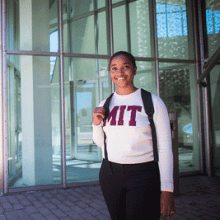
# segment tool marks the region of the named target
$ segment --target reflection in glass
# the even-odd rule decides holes
[[[66,160],[67,182],[80,182],[98,180],[98,174],[102,158],[101,149],[93,143],[92,134],[93,109],[104,99],[111,93],[111,85],[108,70],[108,60],[102,60],[83,58],[73,58],[65,57],[64,63],[65,69],[65,100],[66,108],[65,106],[66,128]]]
[[[178,135],[179,163],[179,171],[182,172],[195,171],[200,169],[199,152],[199,141],[198,118],[197,91],[197,86],[195,74],[195,70],[194,65],[184,64],[160,63],[159,77],[160,89],[160,96],[163,100],[167,107],[169,112],[176,112],[177,114]]]
[[[94,11],[94,5],[93,0],[82,0],[78,1],[74,0],[63,0],[63,9],[64,9],[63,13],[65,16],[76,17],[80,15],[86,14],[86,13]],[[68,15],[68,10],[71,13],[69,14]]]
[[[220,66],[216,65],[212,70],[210,74],[210,82],[211,104],[211,114],[212,130],[211,137],[212,135],[213,154],[214,164],[213,162],[214,167],[214,171],[216,175],[220,175],[220,119],[220,113],[219,115],[220,109],[220,97],[219,93],[220,89]],[[209,57],[211,57],[219,47],[220,43],[220,15],[219,2],[217,1],[208,1],[206,0],[206,22],[208,42],[208,51]]]
[[[157,94],[155,68],[155,62],[137,61],[136,60],[137,69],[136,76],[135,74],[134,80],[134,84],[137,88],[141,88],[145,89],[150,92],[156,94]]]
[[[219,175],[220,173],[220,113],[219,115],[220,109],[220,66],[218,65],[216,65],[214,69],[211,71],[210,76],[210,82],[211,102],[211,107],[212,135],[213,143],[212,141],[213,147],[213,153],[214,165],[214,169],[215,173]]]
[[[61,141],[60,118],[60,82],[59,59],[53,59],[49,57],[31,56],[17,56],[9,55],[7,58],[7,63],[8,113],[8,119],[9,123],[8,132],[8,145],[9,183],[9,187],[23,187],[41,185],[56,184],[61,183]]]
[[[157,29],[158,45],[159,57],[162,58],[186,59],[194,59],[193,33],[192,28],[193,30],[192,22],[188,27],[189,22],[187,21],[188,17],[187,14],[191,13],[192,7],[190,2],[188,0],[186,8],[186,1],[180,1],[172,0],[168,3],[164,0],[156,0],[156,17]]]
[[[152,10],[149,5],[149,1],[147,0],[142,1],[138,0],[140,1],[135,1],[129,4],[129,16],[130,30],[131,52],[134,56],[143,57],[150,57],[154,55],[153,41],[154,39],[152,38],[153,34],[153,30],[150,29],[150,16],[152,16]]]
[[[220,11],[219,6],[218,8],[219,3],[212,1],[206,1],[206,25],[207,29],[208,45],[208,49],[209,57],[211,57],[219,46],[220,28]]]
[[[105,11],[103,12],[98,13],[97,18],[97,24],[99,25],[98,30],[98,36],[96,36],[96,41],[98,41],[98,44],[96,48],[96,53],[101,54],[108,54],[107,45],[107,35],[106,18],[106,13]]]
[[[114,50],[115,52],[120,51],[126,51],[130,48],[128,48],[129,41],[128,43],[126,23],[125,4],[121,6],[113,8],[113,34]]]
[[[58,0],[51,1],[47,0],[18,1],[8,0],[6,2],[7,13],[6,22],[6,45],[8,50],[20,50],[51,51],[50,47],[54,42],[54,40],[58,42],[58,35],[53,40],[53,42],[51,42],[50,34],[58,30]]]
[[[153,18],[153,7],[151,3],[149,4],[150,1],[146,0],[139,0],[135,1],[123,1],[119,4],[113,4],[113,34],[114,52],[122,50],[129,51],[136,57],[152,57],[155,55],[154,50],[154,45]],[[163,30],[159,32],[163,33]]]
[[[107,40],[106,29],[107,31],[106,24],[106,10],[97,11],[97,10],[101,3],[95,4],[92,0],[86,1],[74,1],[66,0],[62,2],[64,3],[63,12],[63,25],[64,47],[64,51],[68,53],[73,53],[96,54],[107,54]]]

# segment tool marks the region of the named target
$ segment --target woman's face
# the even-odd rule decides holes
[[[133,87],[133,79],[136,72],[137,66],[136,68],[130,60],[130,59],[124,56],[118,56],[114,58],[113,58],[110,64],[110,73],[111,79],[116,86],[117,84],[117,89],[118,87],[123,88],[129,88],[130,86]]]

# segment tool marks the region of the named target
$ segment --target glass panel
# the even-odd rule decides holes
[[[8,104],[8,149],[9,179],[9,187],[23,187],[40,185],[55,184],[61,183],[61,139],[60,116],[60,82],[59,59],[55,57],[29,56],[19,56],[9,55],[7,58],[7,72]]]
[[[154,34],[150,28],[150,18],[149,13],[153,11],[152,8],[150,11],[149,5],[149,1],[148,0],[144,0],[140,1],[140,0],[129,4],[129,13],[130,19],[129,17],[130,29],[131,47],[131,51],[134,56],[143,57],[149,57],[153,56],[154,52],[153,44],[154,38],[153,39]]]
[[[196,77],[195,66],[191,64],[160,63],[159,68],[160,97],[164,100],[169,112],[176,112],[178,120],[178,130],[179,170],[180,172],[195,171],[200,170],[200,145],[199,140],[198,107],[197,86]]]
[[[215,1],[206,1],[206,24],[207,28],[208,44],[208,49],[209,57],[213,55],[216,50],[220,45],[220,10],[219,6],[220,6],[219,2]]]
[[[134,85],[138,88],[143,88],[152,93],[157,94],[156,78],[155,71],[155,62],[137,61],[136,60],[137,69],[136,76],[135,74],[134,81]]]
[[[153,10],[151,5],[148,0],[137,0],[130,3],[128,1],[124,1],[121,4],[113,5],[113,34],[114,52],[122,50],[127,51],[131,51],[132,54],[137,57],[150,57],[154,56],[154,43],[153,20],[149,18],[153,18]]]
[[[106,1],[101,0],[97,0],[97,4],[98,8],[99,9],[106,6],[105,3],[106,5]]]
[[[112,0],[112,4],[116,4],[115,3],[126,1],[124,0]]]
[[[212,129],[212,136],[213,140],[212,144],[213,148],[214,170],[216,174],[220,174],[220,113],[219,115],[220,109],[220,66],[218,65],[216,65],[214,69],[211,71],[210,76],[210,81],[211,101],[211,109]]]
[[[102,60],[83,58],[73,58],[65,57],[64,63],[65,67],[65,99],[66,109],[65,107],[66,115],[66,154],[67,182],[78,182],[98,180],[99,170],[102,158],[101,149],[94,144],[92,138],[92,126],[93,116],[92,118],[93,109],[104,99],[111,93],[111,84],[108,72],[108,60]]]
[[[97,20],[98,18],[97,24],[99,25],[98,32],[98,37],[97,35],[98,42],[98,46],[97,50],[98,54],[107,54],[107,36],[106,19],[106,12],[104,12],[106,11],[102,12],[97,15]]]
[[[63,0],[63,14],[66,18],[68,17],[72,17],[70,18],[76,17],[80,15],[84,15],[85,14],[93,11],[94,9],[94,5],[93,0]]]
[[[51,41],[50,34],[58,30],[58,0],[51,1],[47,0],[18,1],[10,0],[6,1],[7,12],[6,31],[7,35],[6,39],[7,50],[27,50],[46,51],[50,51],[51,47],[54,43],[54,40],[58,42],[58,33],[55,40],[53,37],[53,41]]]
[[[184,1],[169,0],[169,2],[166,0],[156,0],[156,16],[157,30],[158,44],[159,58],[186,59],[194,59],[194,52],[193,23],[191,13],[192,15],[192,2],[183,0]]]
[[[123,50],[123,51],[127,51],[128,49],[128,43],[127,33],[126,22],[125,5],[124,5],[117,7],[113,8],[113,36],[114,50],[115,52]]]
[[[213,162],[215,174],[220,174],[220,122],[219,124],[220,118],[220,113],[219,115],[220,109],[220,97],[219,93],[220,89],[220,66],[216,65],[213,69],[210,74],[210,81],[211,103],[211,110],[212,132],[212,138],[213,154],[214,164]],[[206,21],[208,41],[208,53],[210,58],[219,47],[220,45],[220,9],[220,5],[219,1],[208,1],[206,0]]]
[[[107,50],[106,19],[106,11],[98,13],[93,8],[93,1],[84,1],[83,0],[84,4],[79,1],[67,1],[67,0],[63,2],[66,7],[63,8],[63,21],[64,51],[67,53],[73,53],[96,54],[107,54]]]

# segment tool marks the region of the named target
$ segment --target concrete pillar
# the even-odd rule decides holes
[[[28,56],[21,56],[21,97],[22,131],[22,175],[24,184],[29,186],[36,185],[41,185],[52,184],[52,149],[51,126],[51,102],[50,79],[50,57]],[[20,46],[21,50],[34,50],[49,51],[49,0],[20,0],[19,4],[20,10]]]

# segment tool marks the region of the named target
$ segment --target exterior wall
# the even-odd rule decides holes
[[[191,1],[186,1],[186,7],[188,11],[188,36],[156,38],[156,9],[150,1],[141,0],[130,4],[118,3],[112,6],[113,19],[109,21],[109,6],[92,5],[92,1],[63,1],[63,21],[59,21],[62,26],[64,42],[60,41],[56,51],[51,51],[50,44],[50,34],[56,30],[60,31],[58,21],[62,18],[58,16],[58,7],[61,2],[56,0],[52,6],[46,1],[39,2],[34,0],[20,1],[18,5],[9,0],[1,0],[1,7],[7,2],[7,75],[7,79],[0,78],[0,111],[3,115],[0,119],[0,168],[0,193],[7,192],[7,177],[12,175],[10,188],[56,184],[62,183],[61,171],[66,171],[68,183],[97,180],[101,157],[101,152],[93,143],[91,139],[91,110],[104,98],[109,94],[112,88],[108,73],[108,60],[110,56],[110,48],[117,50],[129,50],[137,57],[138,71],[135,83],[138,87],[143,87],[154,93],[159,90],[158,84],[161,90],[160,95],[165,101],[169,110],[179,111],[179,144],[183,142],[180,154],[184,149],[184,154],[179,158],[185,172],[200,172],[200,153],[201,145],[199,141],[198,114],[195,62],[194,58],[193,13]],[[5,60],[3,48],[4,43],[3,30],[5,13],[1,13],[0,32],[0,52],[1,77],[6,74]],[[172,78],[180,73],[187,74],[186,80],[180,85]],[[187,92],[187,100],[176,95],[174,87],[182,89],[180,95],[186,88]],[[62,136],[61,120],[65,126],[66,138]],[[8,110],[4,107],[6,95],[11,98],[8,103]],[[168,82],[163,75],[173,74],[167,78],[172,81],[169,89]],[[18,129],[13,129],[21,123],[22,131],[18,134]],[[60,108],[61,102],[65,102],[65,113]],[[9,174],[3,164],[7,164],[9,158]],[[61,100],[60,91],[64,92],[64,100]],[[66,156],[61,153],[64,146],[66,150]],[[19,142],[22,142],[22,153],[20,153]],[[66,142],[65,146],[61,145],[63,137]],[[66,163],[61,163],[62,158],[68,159]],[[65,54],[59,52],[62,45]],[[57,57],[52,64],[51,56]],[[5,146],[10,150],[6,155]],[[7,125],[10,131],[6,135]],[[16,116],[10,113],[16,113],[21,112]],[[184,130],[189,123],[188,131]],[[8,82],[6,91],[4,85]],[[175,106],[168,106],[172,102]],[[84,165],[80,160],[86,161]],[[119,34],[123,31],[123,37]],[[60,81],[63,76],[64,82]],[[210,39],[210,44],[214,43]],[[94,9],[98,10],[97,14]]]

